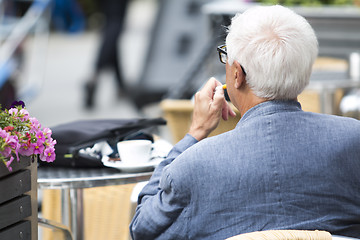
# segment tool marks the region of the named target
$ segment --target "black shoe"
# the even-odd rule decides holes
[[[94,100],[95,88],[96,88],[94,83],[86,83],[85,86],[85,108],[90,109],[92,109],[94,106]]]

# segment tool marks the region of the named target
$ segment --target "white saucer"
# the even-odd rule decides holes
[[[102,159],[104,166],[116,168],[124,172],[140,172],[151,171],[163,160],[164,160],[173,146],[168,142],[164,140],[160,139],[156,140],[153,144],[153,149],[151,153],[151,160],[145,163],[138,164],[134,164],[124,163],[120,161],[111,161],[109,157],[107,156],[103,156]]]
[[[109,167],[116,168],[124,172],[141,172],[150,171],[154,169],[164,158],[157,158],[153,159],[148,162],[139,164],[126,164],[120,161],[111,161],[109,157],[108,156],[104,156],[102,159],[103,165]]]

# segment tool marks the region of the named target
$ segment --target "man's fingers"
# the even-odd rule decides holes
[[[223,120],[227,121],[228,119],[229,113],[226,107],[225,106],[222,110],[222,116]]]
[[[215,109],[222,110],[223,106],[223,103],[225,99],[224,94],[224,92],[221,86],[222,85],[220,85],[215,88],[215,92],[213,97],[213,101],[212,104]]]
[[[220,85],[216,87],[213,99],[213,107],[220,110],[221,108],[221,113],[222,117],[224,120],[228,120],[229,116],[234,117],[236,116],[236,114],[232,109],[225,99],[224,92],[223,88],[222,90],[222,85]]]
[[[232,109],[230,105],[226,102],[226,103],[228,107],[228,112],[231,117],[235,117],[236,115],[235,111]]]
[[[222,111],[222,117],[224,120],[228,120],[229,116],[234,117],[236,116],[236,114],[232,109],[230,105],[225,101],[227,100],[224,100],[224,105]]]

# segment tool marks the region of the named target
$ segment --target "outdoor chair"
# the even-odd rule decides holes
[[[40,226],[51,229],[54,231],[59,232],[57,233],[62,234],[64,240],[73,240],[73,239],[72,235],[68,227],[64,225],[57,222],[41,218],[38,218],[38,222],[39,226]]]
[[[269,230],[265,231],[259,231],[241,234],[225,239],[227,240],[332,240],[332,235],[328,232],[324,231],[312,230]]]

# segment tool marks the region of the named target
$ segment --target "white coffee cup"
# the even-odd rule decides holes
[[[126,141],[122,141],[117,143],[117,147],[121,162],[125,164],[142,164],[147,162],[151,159],[150,158],[152,146],[152,141],[148,140],[128,140]]]

